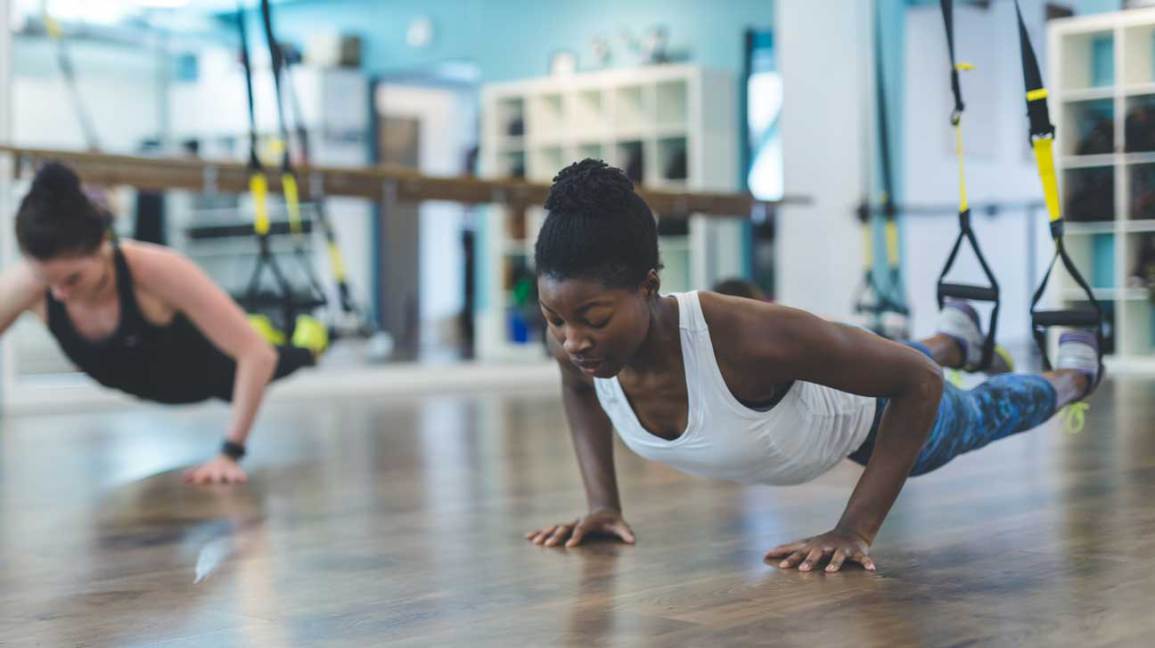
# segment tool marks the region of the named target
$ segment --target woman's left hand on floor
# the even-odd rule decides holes
[[[851,531],[836,529],[823,534],[792,543],[781,545],[770,550],[763,560],[773,564],[775,560],[782,559],[776,563],[779,568],[788,569],[796,567],[801,571],[808,572],[817,569],[822,563],[827,562],[825,571],[829,573],[839,572],[846,561],[860,563],[867,571],[875,571],[876,567],[869,555],[870,545],[863,537]]]
[[[233,483],[243,483],[247,481],[247,476],[245,472],[235,460],[219,454],[214,459],[184,472],[184,482],[197,485],[222,483],[226,484]]]

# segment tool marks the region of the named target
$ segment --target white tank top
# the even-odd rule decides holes
[[[729,390],[720,372],[697,292],[674,294],[678,302],[680,335],[688,397],[688,423],[684,432],[672,441],[650,434],[640,423],[616,377],[594,380],[598,399],[626,446],[642,457],[667,464],[686,473],[713,479],[780,485],[799,484],[820,476],[861,446],[871,429],[877,400],[797,380],[777,404],[767,411],[752,410],[739,402]]]

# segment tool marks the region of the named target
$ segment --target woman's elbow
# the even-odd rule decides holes
[[[945,387],[945,381],[941,368],[929,360],[921,363],[910,383],[909,392],[913,400],[925,404],[929,407],[937,407]]]
[[[263,340],[259,340],[249,345],[240,357],[241,361],[250,363],[255,367],[271,372],[276,365],[278,360],[278,354],[274,347]]]

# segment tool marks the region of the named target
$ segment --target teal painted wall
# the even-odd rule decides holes
[[[772,0],[587,0],[583,2],[564,2],[557,0],[328,0],[322,2],[290,2],[276,6],[277,30],[283,37],[299,41],[319,27],[362,35],[365,44],[364,59],[369,72],[383,73],[435,66],[443,62],[468,61],[478,64],[483,82],[510,80],[546,74],[550,54],[562,48],[577,52],[582,68],[593,66],[590,43],[597,35],[609,36],[615,54],[614,67],[635,65],[619,34],[627,26],[637,37],[654,24],[664,24],[669,30],[671,50],[687,50],[697,64],[740,72],[742,64],[744,30],[750,26],[770,27],[773,17]],[[435,32],[431,46],[417,50],[405,44],[405,31],[412,20],[422,15],[431,19]]]

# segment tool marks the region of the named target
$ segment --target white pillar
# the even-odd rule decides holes
[[[10,0],[0,0],[0,143],[11,143],[11,120],[13,100],[13,82],[11,70],[11,14],[12,8]],[[9,251],[12,247],[9,239],[12,221],[11,212],[14,204],[11,198],[11,167],[8,160],[0,156],[0,268],[5,267],[12,261]],[[6,338],[0,348],[0,397],[7,394],[13,374],[13,343]]]
[[[868,113],[863,102],[870,90],[869,67],[862,64],[870,54],[871,3],[860,0],[777,0],[774,26],[783,80],[782,128],[785,194],[811,197],[812,204],[780,209],[777,230],[777,294],[780,302],[834,318],[849,318],[853,293],[862,273],[863,254],[860,230],[853,211],[863,196],[866,158],[864,134]]]

